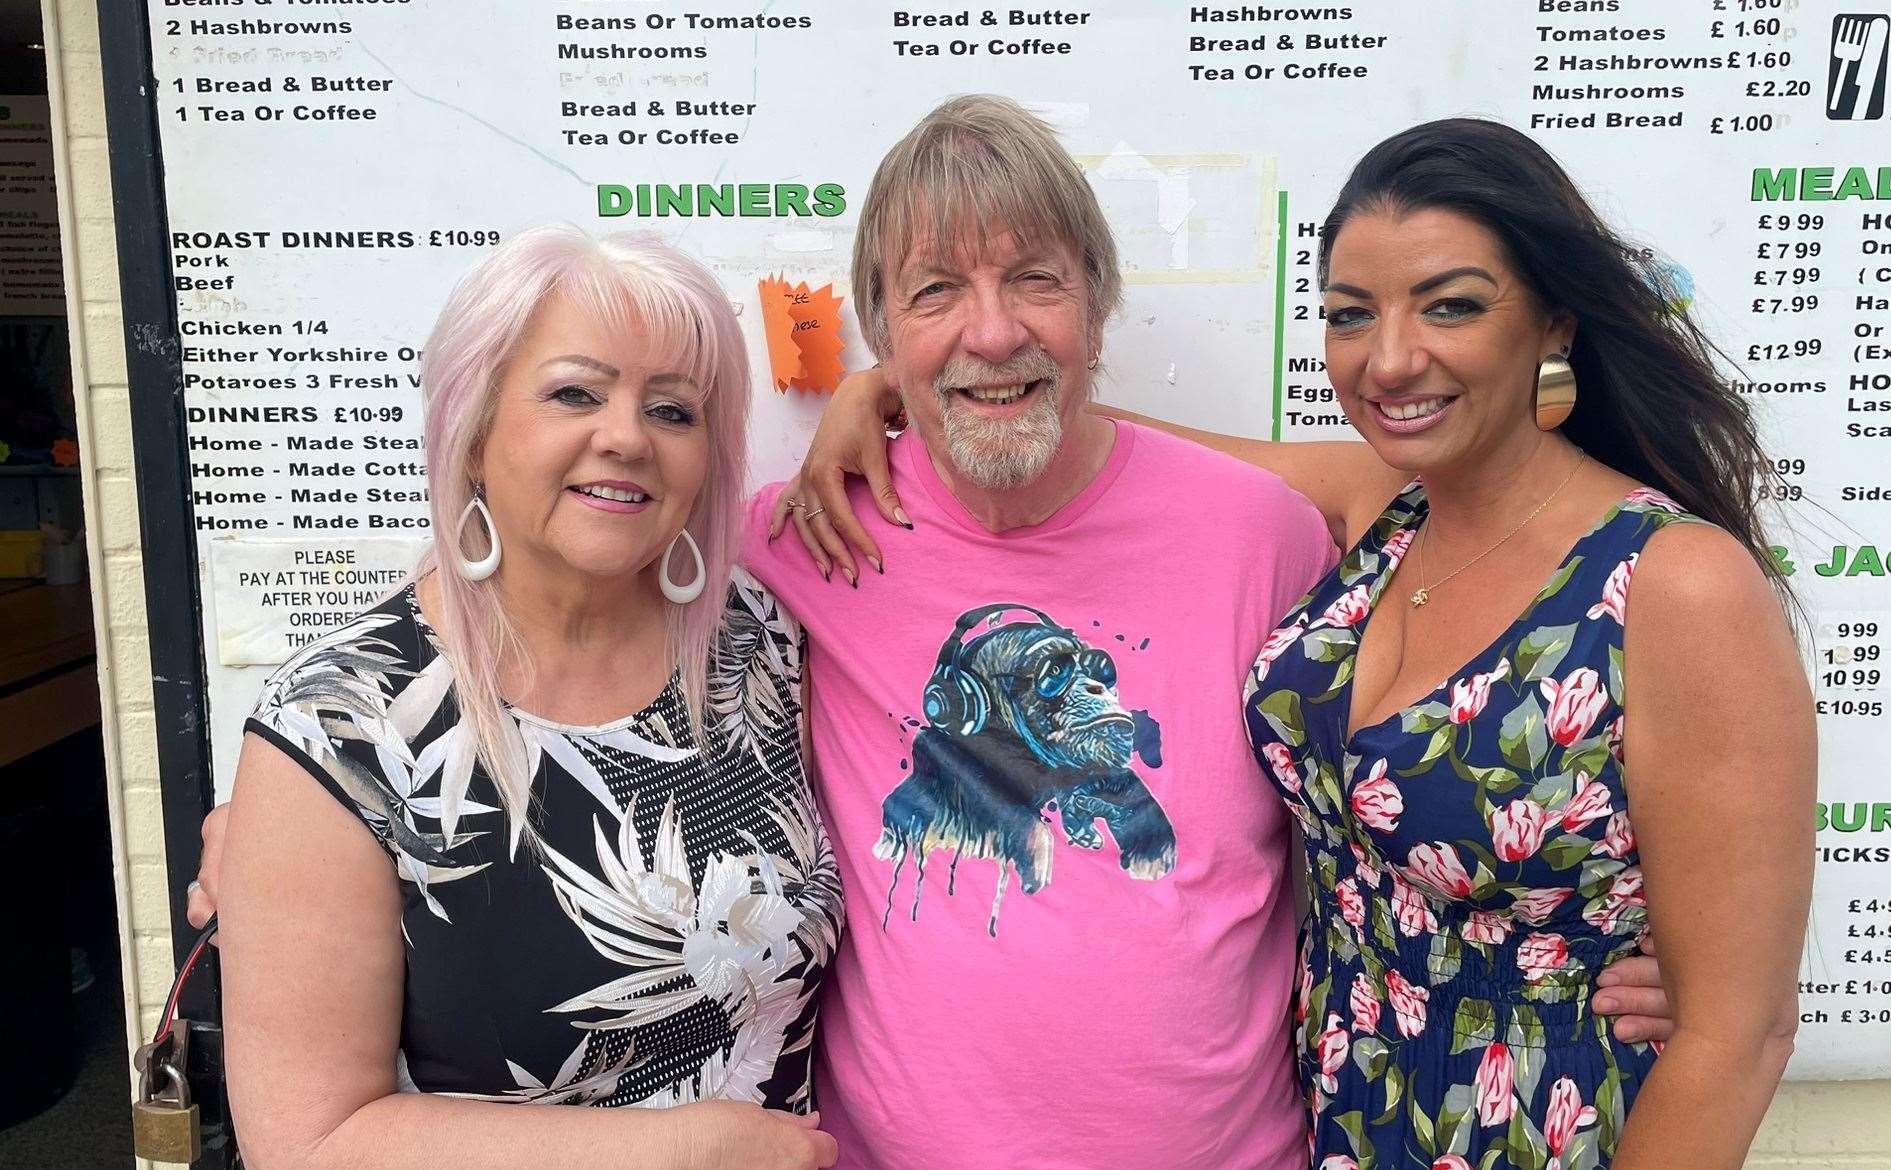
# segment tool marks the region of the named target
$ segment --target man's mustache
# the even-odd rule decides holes
[[[1045,350],[1040,348],[1015,354],[1001,363],[991,363],[978,358],[958,357],[949,360],[934,379],[934,390],[942,396],[948,396],[953,392],[966,386],[1021,384],[1042,380],[1055,387],[1060,373],[1057,363]]]

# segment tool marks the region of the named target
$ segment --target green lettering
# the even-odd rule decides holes
[[[608,183],[596,185],[598,216],[612,218],[633,215],[641,217],[686,217],[739,216],[743,217],[838,216],[846,210],[844,187],[836,183],[823,183],[812,188],[802,183],[681,184],[643,183],[633,185]]]
[[[1753,169],[1751,201],[1779,201],[1792,199],[1796,168],[1788,167],[1776,171],[1761,167]]]
[[[1891,803],[1879,803],[1871,806],[1871,831],[1878,832],[1891,828]]]
[[[1881,555],[1876,547],[1872,545],[1861,546],[1845,576],[1855,576],[1863,574],[1875,576],[1884,576],[1886,571]]]
[[[841,215],[846,209],[844,186],[834,183],[824,183],[815,187],[813,194],[815,201],[814,214],[823,217],[833,217]]]
[[[693,189],[687,185],[679,188],[665,184],[657,186],[655,210],[659,217],[673,214],[685,217],[693,216],[691,193]]]
[[[1804,168],[1800,173],[1799,199],[1814,201],[1832,199],[1831,184],[1834,168],[1828,167]]]
[[[1839,199],[1855,198],[1870,199],[1874,197],[1870,181],[1865,169],[1861,167],[1854,167],[1847,170],[1834,198]]]
[[[808,187],[798,184],[780,184],[775,189],[775,212],[777,216],[795,215],[805,217],[811,214],[807,205]]]
[[[631,193],[629,188],[615,184],[599,184],[597,188],[598,206],[598,216],[603,217],[618,217],[628,214],[630,209],[626,199]]]
[[[1840,804],[1829,806],[1830,826],[1840,832],[1854,832],[1864,829],[1866,822],[1866,807],[1862,802],[1854,804]],[[1855,814],[1849,821],[1844,812],[1849,807]]]

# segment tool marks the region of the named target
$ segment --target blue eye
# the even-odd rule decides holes
[[[653,405],[647,412],[651,416],[672,424],[686,426],[693,425],[697,417],[691,410],[677,403],[664,402]]]
[[[572,405],[595,405],[600,399],[588,388],[577,385],[566,385],[556,388],[549,397],[557,401]]]
[[[1366,320],[1371,315],[1365,310],[1355,306],[1346,306],[1326,313],[1326,318],[1329,328],[1342,329],[1349,328]]]

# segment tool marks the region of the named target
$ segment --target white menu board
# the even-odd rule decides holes
[[[1545,0],[1228,4],[1114,0],[1023,8],[789,0],[761,5],[675,0],[152,0],[150,20],[185,379],[218,777],[226,790],[243,717],[267,666],[385,591],[427,535],[416,352],[452,280],[497,240],[544,220],[660,232],[712,265],[744,320],[758,374],[754,431],[758,480],[791,470],[819,408],[806,392],[772,390],[758,281],[775,277],[848,296],[847,265],[858,205],[880,154],[938,100],[956,92],[1012,95],[1054,123],[1087,169],[1120,237],[1129,292],[1109,337],[1107,399],[1181,422],[1291,440],[1349,434],[1324,376],[1313,264],[1317,224],[1354,159],[1378,139],[1420,120],[1458,114],[1494,115],[1534,134],[1562,159],[1608,217],[1669,262],[1703,323],[1741,367],[1728,372],[1761,413],[1777,460],[1778,554],[1814,613],[1822,759],[1819,889],[1796,1074],[1817,1077],[1891,1075],[1891,715],[1891,337],[1891,139],[1885,104],[1889,15],[1869,0]],[[842,360],[861,365],[867,354],[849,317]]]

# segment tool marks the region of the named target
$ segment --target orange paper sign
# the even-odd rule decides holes
[[[791,387],[815,392],[832,392],[845,373],[840,357],[844,344],[840,335],[840,298],[833,294],[831,284],[812,290],[805,281],[792,286],[779,275],[762,279],[758,284],[773,384],[779,392]]]

